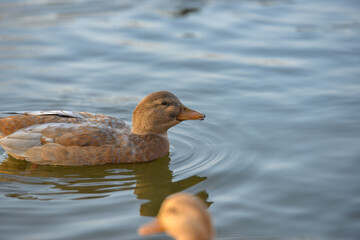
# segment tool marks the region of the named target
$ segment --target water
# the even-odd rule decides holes
[[[176,94],[187,107],[206,113],[206,121],[184,122],[170,130],[171,152],[169,156],[150,163],[142,164],[71,167],[34,166],[26,162],[9,158],[1,148],[0,180],[0,225],[1,239],[79,239],[145,239],[136,234],[137,227],[154,217],[163,199],[171,193],[186,191],[200,196],[209,206],[219,239],[360,239],[360,147],[360,57],[360,3],[354,0],[332,1],[259,0],[255,1],[168,1],[164,0],[146,1],[16,0],[1,0],[0,8],[0,110],[51,110],[58,109],[110,114],[131,122],[131,114],[136,104],[146,95],[157,90],[168,90]],[[170,239],[164,235],[157,235],[146,239]]]

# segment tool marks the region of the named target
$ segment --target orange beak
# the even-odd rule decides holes
[[[196,111],[192,110],[188,108],[183,105],[181,105],[181,110],[178,116],[177,115],[177,120],[181,121],[186,120],[204,120],[205,116],[205,115]]]
[[[138,234],[142,236],[149,235],[157,233],[162,233],[166,231],[164,229],[159,222],[159,220],[157,218],[151,222],[145,224],[141,226],[138,230]]]

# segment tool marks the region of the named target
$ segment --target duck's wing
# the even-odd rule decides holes
[[[38,116],[58,116],[62,117],[79,118],[84,118],[84,116],[77,112],[69,111],[56,110],[52,110],[50,111],[1,111],[0,114],[19,115]],[[93,115],[95,114],[90,114]]]
[[[127,141],[127,137],[129,133],[129,128],[115,129],[103,124],[96,124],[48,123],[35,125],[21,129],[1,139],[0,144],[9,154],[19,158],[28,160],[40,164],[63,165],[84,165],[95,164],[92,162],[97,161],[96,164],[101,164],[101,161],[113,161],[108,158],[101,160],[105,153],[111,154],[116,158],[118,150],[122,148],[122,142]]]
[[[125,122],[118,118],[106,115],[100,114],[95,114],[84,112],[60,111],[16,111],[14,112],[11,111],[7,112],[0,112],[0,114],[15,115],[2,118],[0,118],[0,138],[8,135],[18,130],[34,125],[38,124],[51,123],[71,123],[76,124],[80,123],[99,124],[103,124],[111,127],[120,129],[125,127]]]

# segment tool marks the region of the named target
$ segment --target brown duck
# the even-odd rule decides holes
[[[157,217],[155,220],[142,226],[138,230],[139,235],[150,235],[164,232],[177,240],[211,240],[215,238],[215,233],[210,214],[207,212],[205,204],[197,197],[186,193],[178,193],[168,196],[162,204]]]
[[[121,119],[101,114],[95,114],[84,112],[52,111],[20,112],[8,112],[8,114],[19,114],[0,119],[0,144],[7,153],[17,158],[27,160],[39,164],[62,165],[70,165],[74,166],[113,163],[122,163],[145,162],[154,160],[169,154],[169,141],[167,135],[167,130],[185,120],[203,120],[205,115],[185,107],[175,95],[166,91],[159,91],[146,96],[135,108],[132,118],[132,130]]]

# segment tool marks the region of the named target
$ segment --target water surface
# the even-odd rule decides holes
[[[149,93],[160,90],[167,90],[176,94],[187,107],[206,113],[206,121],[184,122],[170,130],[170,155],[150,163],[140,164],[72,167],[35,166],[30,163],[10,158],[0,149],[0,230],[2,239],[145,239],[136,234],[136,229],[156,214],[163,199],[170,194],[180,191],[186,191],[197,195],[206,202],[213,217],[219,239],[360,239],[360,147],[360,44],[359,1],[292,0],[224,1],[168,1],[164,0],[142,1],[20,0],[1,0],[0,8],[0,110],[63,110],[84,111],[114,115],[131,124],[131,113],[138,102]],[[170,239],[164,235],[156,235],[146,239]]]

